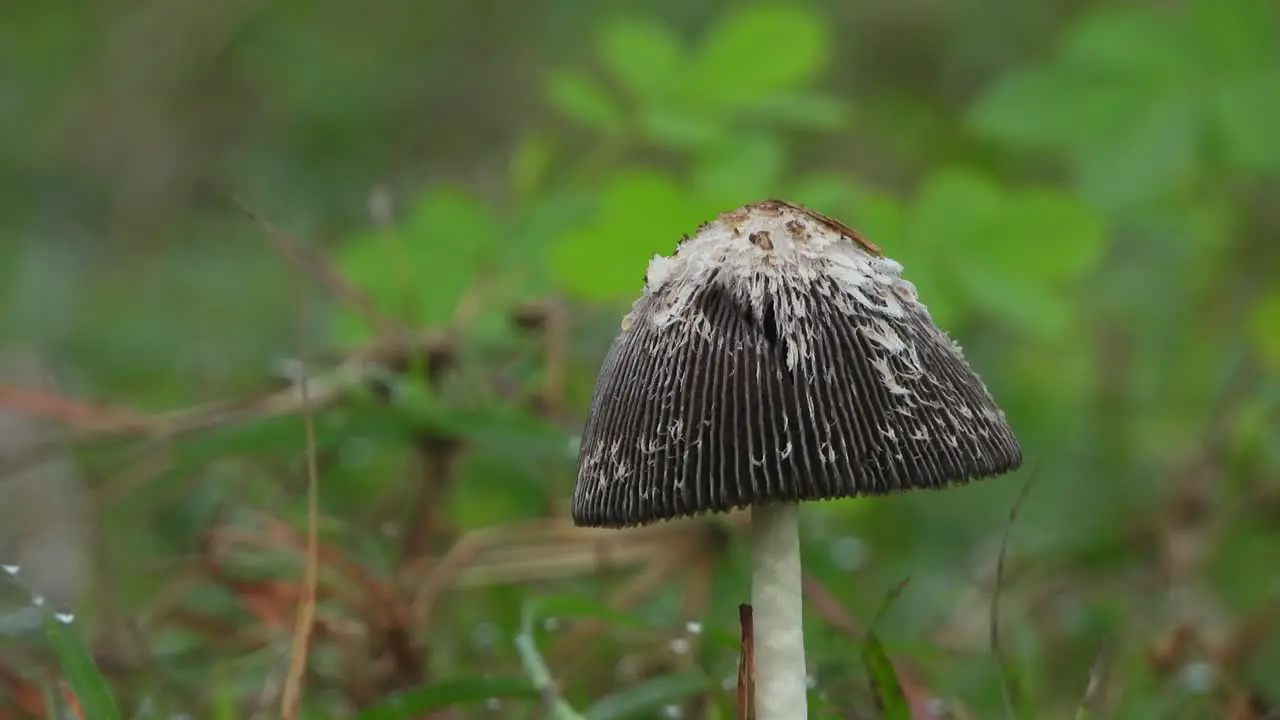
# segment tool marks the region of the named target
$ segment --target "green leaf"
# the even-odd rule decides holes
[[[829,48],[827,32],[816,15],[804,9],[779,5],[746,7],[736,10],[715,26],[702,44],[693,76],[697,82],[692,89],[702,97],[718,105],[735,108],[771,94],[797,89],[815,78],[828,61]]]
[[[1192,180],[1197,165],[1201,125],[1200,110],[1194,97],[1184,93],[1156,99],[1131,120],[1129,126],[1116,132],[1110,139],[1080,153],[1074,168],[1081,191],[1101,208],[1118,211],[1173,193]]]
[[[647,139],[660,147],[680,151],[696,151],[717,143],[725,131],[724,122],[697,108],[654,105],[643,110],[641,121],[644,134]]]
[[[1009,73],[984,92],[968,112],[967,124],[980,135],[1018,148],[1073,152],[1089,149],[1107,141],[1130,125],[1133,117],[1141,112],[1149,102],[1147,90],[1140,84],[1100,70],[1051,63],[1032,66]]]
[[[965,307],[962,295],[963,285],[955,278],[954,261],[969,251],[973,239],[981,235],[998,217],[1003,199],[1000,189],[982,175],[963,169],[943,169],[930,174],[903,222],[897,245],[885,237],[882,247],[904,265],[904,273],[917,287],[922,302],[927,306],[934,321],[939,327],[955,329],[961,324]],[[890,207],[885,206],[885,223],[894,221]]]
[[[486,296],[495,308],[511,307],[522,302],[544,298],[556,288],[552,274],[550,251],[555,241],[567,232],[579,227],[594,207],[594,189],[559,184],[545,186],[537,195],[528,197],[510,220],[510,230],[503,238],[504,251],[495,258],[495,267],[503,281],[486,287]]]
[[[833,131],[845,128],[848,124],[851,114],[850,104],[841,99],[813,93],[787,93],[766,96],[744,106],[743,110],[758,118],[786,127],[816,131]]]
[[[544,511],[548,501],[546,487],[537,480],[541,479],[530,474],[527,461],[516,461],[513,448],[510,453],[469,454],[464,460],[458,476],[461,480],[454,491],[442,501],[444,510],[458,529],[464,532],[520,520],[531,519]]]
[[[1187,81],[1194,70],[1194,60],[1188,57],[1184,35],[1171,14],[1144,7],[1116,7],[1097,10],[1072,26],[1066,35],[1058,61],[1072,67],[1091,68],[1135,80],[1155,90]]]
[[[1043,339],[1058,337],[1070,327],[1072,305],[1061,292],[1044,287],[1028,276],[1011,275],[997,268],[983,265],[978,259],[953,265],[950,270],[962,285],[964,298],[969,308],[982,314],[1004,322],[1022,331]]]
[[[931,174],[926,180],[916,200],[908,225],[906,241],[923,249],[946,248],[966,250],[973,241],[990,227],[999,214],[1004,200],[1000,189],[986,177],[965,169],[942,169]]]
[[[676,86],[683,61],[681,48],[670,32],[658,24],[642,19],[618,20],[607,25],[601,33],[599,50],[606,68],[637,97],[651,101],[670,93]]]
[[[586,720],[625,720],[636,717],[655,717],[667,706],[708,691],[712,684],[708,677],[700,672],[651,678],[617,693],[607,696],[593,704],[585,713]]]
[[[877,636],[872,632],[867,632],[861,654],[867,669],[876,702],[881,711],[881,717],[887,720],[911,720],[911,711],[902,687],[892,663],[885,652]]]
[[[969,239],[967,255],[1009,277],[1023,277],[1038,285],[1057,284],[1074,279],[1095,266],[1100,259],[1103,247],[1103,231],[1101,219],[1086,205],[1070,195],[1053,190],[1039,189],[1012,193],[990,228]]]
[[[343,246],[338,257],[338,264],[346,278],[364,291],[375,307],[385,314],[415,325],[442,323],[451,317],[463,295],[475,280],[478,272],[496,251],[499,231],[494,212],[485,202],[457,188],[439,185],[425,192],[410,210],[405,220],[395,230],[358,235]],[[367,337],[368,330],[351,310],[343,307],[337,321],[339,330],[348,342]]]
[[[777,194],[777,183],[781,174],[784,158],[783,148],[778,138],[768,135],[737,136],[728,142],[720,143],[700,161],[694,172],[693,184],[699,194],[720,206],[732,207]]]
[[[574,70],[564,69],[552,72],[546,82],[545,91],[548,102],[565,117],[602,134],[609,135],[617,133],[624,125],[624,113],[620,106],[602,87],[586,73]]]
[[[524,677],[471,677],[444,680],[395,694],[362,711],[355,716],[354,720],[410,720],[438,710],[485,702],[490,699],[536,699],[540,696],[529,679]]]
[[[667,175],[655,172],[635,171],[616,176],[602,189],[598,216],[592,225],[562,237],[553,248],[552,268],[560,284],[567,290],[583,299],[606,300],[631,296],[639,291],[648,262],[658,252],[669,252],[684,233],[693,229],[703,218],[699,206],[690,199],[689,194]]]
[[[851,216],[851,226],[862,234],[871,242],[892,253],[901,253],[907,245],[905,241],[905,209],[901,200],[895,196],[878,192],[860,192],[852,198],[854,211]]]
[[[1194,0],[1188,20],[1191,31],[1191,52],[1212,81],[1216,82],[1222,75],[1249,74],[1261,71],[1277,62],[1277,50],[1280,46],[1280,20],[1273,0]]]
[[[1143,8],[1125,7],[1096,11],[1071,27],[1058,53],[1045,61],[1007,74],[988,89],[971,108],[967,123],[979,134],[1019,148],[1082,152],[1113,143],[1112,138],[1125,132],[1155,101],[1171,92],[1190,94],[1195,72],[1194,60],[1188,60],[1184,35],[1169,14]]]
[[[1258,302],[1252,311],[1250,321],[1252,342],[1257,351],[1272,368],[1280,369],[1280,293],[1273,293]]]
[[[523,137],[514,151],[508,168],[510,185],[516,196],[524,200],[531,198],[541,187],[547,175],[555,153],[555,148],[552,141],[544,135],[532,133]]]
[[[431,189],[424,193],[413,206],[400,231],[406,244],[411,246],[413,259],[423,261],[429,270],[446,255],[476,256],[493,249],[499,233],[493,209],[483,200],[460,188],[443,185]]]
[[[953,298],[962,297],[975,308],[1040,333],[1060,332],[1066,324],[1068,307],[1058,288],[1097,264],[1101,256],[1104,238],[1101,221],[1088,207],[1068,195],[1049,190],[1008,191],[981,175],[965,170],[941,170],[928,178],[908,219],[907,239],[901,251],[894,249],[939,325],[949,326],[952,318],[938,319],[950,309],[954,312]]]
[[[1218,143],[1231,167],[1244,171],[1264,171],[1280,169],[1280,106],[1280,69],[1270,67],[1263,71],[1224,80],[1213,89],[1212,110]]]
[[[856,189],[848,177],[834,173],[813,173],[799,180],[788,195],[797,202],[808,207],[819,210],[833,216],[841,216],[840,209],[848,207],[855,197]],[[864,232],[861,215],[854,215],[854,228]]]
[[[109,685],[101,674],[88,650],[66,622],[53,612],[47,612],[44,620],[45,634],[57,658],[63,674],[86,716],[95,720],[122,720],[122,716]]]

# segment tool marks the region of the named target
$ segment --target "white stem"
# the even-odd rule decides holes
[[[755,707],[757,720],[805,720],[807,716],[807,677],[802,620],[801,564],[798,529],[798,505],[786,503],[755,506],[751,511],[750,550],[752,562],[752,594],[754,645]]]

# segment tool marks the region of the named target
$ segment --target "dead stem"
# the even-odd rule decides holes
[[[737,720],[755,720],[756,714],[754,704],[755,691],[754,684],[754,638],[752,609],[749,604],[740,604],[739,609],[739,616],[741,640],[737,684]]]

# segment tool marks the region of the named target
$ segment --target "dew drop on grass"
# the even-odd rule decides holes
[[[42,595],[34,594],[31,600],[33,605],[37,607],[42,607],[45,603],[45,599]]]
[[[74,620],[74,613],[55,613],[54,616],[56,620],[64,624],[71,624]]]
[[[673,719],[681,718],[683,713],[680,706],[672,704],[673,705],[668,705],[663,708],[663,717]]]
[[[691,621],[686,624],[686,631],[692,635],[700,635],[702,631],[702,623],[695,621]]]
[[[687,653],[690,648],[690,644],[689,640],[683,637],[678,637],[670,640],[670,647],[673,653],[681,655]]]
[[[0,569],[2,569],[7,574],[11,576],[16,576],[20,570],[20,566],[16,565],[4,564],[6,565],[0,565]]]

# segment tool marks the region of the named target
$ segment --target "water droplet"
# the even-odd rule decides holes
[[[42,607],[45,603],[45,599],[42,595],[36,594],[32,596],[32,604],[38,607]]]
[[[548,617],[543,620],[543,628],[549,632],[553,632],[560,628],[560,621],[556,618],[552,617]]]
[[[664,707],[662,712],[664,717],[667,718],[674,719],[682,717],[682,710],[680,706],[672,704]]]
[[[687,632],[692,635],[699,635],[702,633],[703,627],[701,623],[696,621],[689,621],[686,625]]]
[[[12,565],[7,564],[3,565],[0,565],[0,569],[3,569],[4,572],[11,576],[16,576],[20,569],[19,565]]]
[[[858,538],[854,536],[846,536],[834,541],[830,547],[831,562],[844,571],[851,572],[860,568],[866,560],[866,549],[864,543]]]
[[[670,649],[677,654],[684,654],[690,651],[691,642],[686,638],[682,637],[678,637],[670,640]]]
[[[55,613],[54,616],[56,620],[64,624],[71,624],[74,620],[74,613]]]

